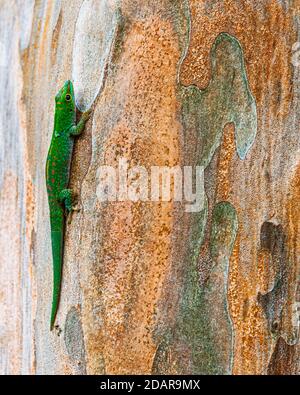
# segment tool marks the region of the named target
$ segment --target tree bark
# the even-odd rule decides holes
[[[299,110],[300,57],[299,48],[299,0],[223,1],[191,0],[75,0],[71,3],[59,0],[0,0],[0,369],[3,374],[299,374],[300,167]],[[49,215],[45,182],[45,163],[53,128],[55,95],[67,79],[73,79],[78,109],[82,112],[92,107],[92,116],[83,135],[76,141],[69,185],[78,193],[81,209],[66,228],[62,292],[55,331],[49,331],[52,290],[52,266]],[[205,202],[199,213],[187,212],[185,202],[127,201],[101,202],[98,195],[99,167],[103,165],[118,168],[120,158],[126,158],[129,166],[143,166],[150,174],[151,166],[200,167],[204,169]]]

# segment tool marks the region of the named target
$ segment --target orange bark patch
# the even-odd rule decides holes
[[[258,272],[258,285],[259,291],[263,294],[265,294],[271,291],[274,285],[275,276],[274,269],[272,263],[272,257],[270,253],[270,251],[263,249],[259,251],[258,256],[257,262],[258,264],[257,268]]]
[[[211,47],[217,35],[222,32],[226,32],[236,37],[241,43],[244,53],[250,87],[259,107],[263,106],[270,107],[271,113],[275,116],[287,116],[292,95],[292,82],[291,49],[293,44],[297,39],[293,21],[294,16],[292,10],[286,11],[282,5],[276,0],[265,1],[262,5],[250,0],[242,1],[225,0],[214,2],[208,2],[204,0],[190,0],[190,7],[192,24],[191,39],[188,53],[181,70],[181,80],[186,86],[194,83],[203,88],[208,84],[210,77],[210,54]],[[296,6],[293,12],[296,13]]]
[[[234,125],[229,123],[224,129],[223,136],[223,140],[221,145],[218,165],[217,186],[217,201],[227,201],[229,198],[231,190],[230,173],[230,168],[235,151],[235,146]]]
[[[43,27],[43,29],[40,40],[38,65],[39,74],[41,74],[45,69],[46,62],[47,58],[46,54],[48,41],[47,42],[47,37],[49,33],[49,27],[51,16],[51,15],[53,4],[52,2],[49,2],[47,6],[45,20]]]
[[[290,193],[290,198],[287,205],[287,212],[289,228],[289,250],[292,251],[292,258],[296,261],[299,256],[300,248],[300,234],[299,230],[300,222],[300,166],[299,164],[294,175],[291,182]]]
[[[299,164],[292,178],[290,186],[290,193],[287,205],[288,242],[289,259],[291,264],[288,283],[289,285],[287,303],[284,313],[283,320],[283,324],[285,335],[285,340],[291,344],[295,344],[297,336],[298,326],[299,325],[298,320],[299,312],[297,311],[300,300],[299,290],[300,266],[300,262],[299,258],[300,254],[300,178],[300,166]]]
[[[253,288],[241,274],[239,270],[240,250],[240,241],[238,236],[230,261],[229,285],[228,294],[228,298],[230,313],[234,327],[234,357],[233,374],[261,374],[267,365],[268,355],[268,345],[267,341],[268,335],[268,330],[261,306],[257,303],[257,290]],[[253,275],[256,279],[258,273],[254,272]]]
[[[133,202],[114,202],[101,209],[104,220],[103,229],[102,272],[99,278],[103,287],[101,291],[102,307],[100,314],[103,324],[101,332],[90,334],[87,347],[91,355],[95,347],[102,353],[106,374],[124,374],[151,373],[156,347],[153,336],[157,306],[165,274],[171,263],[171,244],[173,203]],[[122,109],[121,115],[104,143],[104,164],[117,167],[119,158],[127,158],[129,167],[137,165],[143,166],[149,171],[151,166],[174,166],[180,163],[179,134],[180,126],[176,119],[176,67],[180,54],[176,38],[171,24],[156,17],[151,18],[133,24],[125,42],[113,88],[118,92],[110,94]],[[89,365],[90,372],[96,372],[97,367]]]

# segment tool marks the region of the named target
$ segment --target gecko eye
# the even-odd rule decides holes
[[[65,97],[66,101],[70,101],[71,99],[71,95],[67,94]]]

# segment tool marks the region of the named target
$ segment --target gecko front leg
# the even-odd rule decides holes
[[[83,131],[85,127],[86,122],[89,120],[91,114],[91,110],[88,110],[82,114],[81,118],[77,125],[72,126],[70,130],[70,135],[73,136],[79,136]]]

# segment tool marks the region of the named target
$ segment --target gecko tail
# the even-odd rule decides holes
[[[62,275],[63,253],[63,231],[51,231],[52,248],[53,264],[53,293],[52,306],[50,326],[50,330],[53,330],[57,313],[59,304],[61,289]]]

